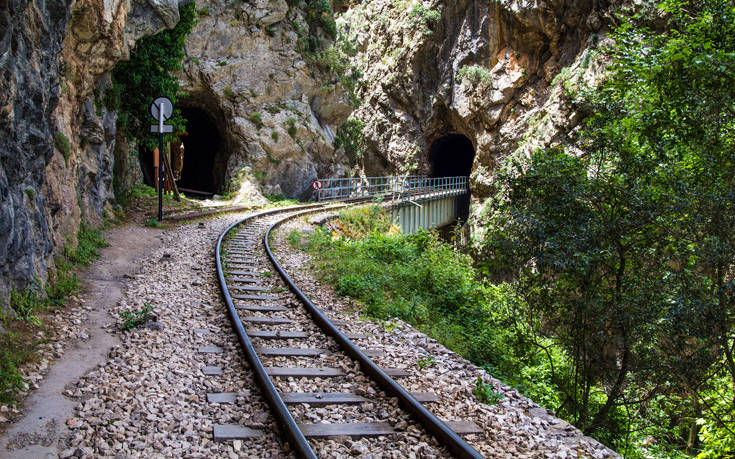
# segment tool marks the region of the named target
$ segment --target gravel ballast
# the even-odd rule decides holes
[[[282,445],[280,432],[240,350],[218,287],[213,252],[218,235],[231,224],[247,214],[234,214],[179,226],[161,233],[162,245],[141,261],[139,273],[127,280],[123,296],[111,313],[116,320],[115,331],[120,340],[105,363],[88,372],[76,385],[69,386],[63,394],[77,403],[74,416],[64,421],[70,433],[59,443],[59,457],[290,457]],[[426,404],[441,420],[472,421],[483,429],[483,433],[464,437],[486,457],[612,457],[616,454],[489,375],[458,355],[399,320],[389,330],[380,322],[363,319],[350,299],[336,296],[332,288],[313,279],[308,269],[309,256],[291,249],[284,236],[291,228],[306,226],[301,218],[280,228],[272,243],[286,270],[318,307],[331,318],[347,321],[341,331],[365,334],[354,342],[363,349],[381,350],[384,354],[372,359],[384,368],[405,368],[411,376],[396,379],[409,391],[434,393],[440,401]],[[290,405],[291,413],[301,423],[389,422],[399,434],[359,439],[340,437],[310,441],[320,457],[446,457],[448,453],[359,370],[358,365],[343,356],[332,340],[314,334],[308,338],[273,341],[252,339],[255,346],[321,348],[326,354],[314,357],[263,356],[265,366],[327,366],[341,369],[353,378],[277,378],[273,381],[281,392],[351,392],[371,400],[334,409],[324,406]],[[288,306],[285,312],[240,311],[241,317],[285,317],[296,321],[290,325],[257,324],[259,330],[316,330],[293,295],[284,289],[274,269],[267,265],[264,254],[257,254],[258,272],[272,272],[259,280],[259,285],[270,287],[279,300],[261,301],[257,305]],[[234,425],[262,431],[262,437],[242,440],[213,441],[214,425]],[[478,375],[505,397],[494,407],[477,402],[471,390]],[[150,305],[153,314],[145,325],[121,332],[120,313],[141,311]],[[432,355],[437,363],[419,370],[418,360]],[[219,348],[221,352],[199,352]]]

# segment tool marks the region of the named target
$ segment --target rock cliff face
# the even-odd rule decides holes
[[[104,75],[118,59],[125,58],[137,38],[174,25],[178,20],[177,0],[154,2],[142,0],[124,1],[80,0],[74,3],[52,0],[12,0],[0,2],[0,66],[2,73],[0,80],[0,299],[7,298],[12,287],[24,288],[35,276],[43,281],[56,253],[69,237],[73,238],[81,218],[100,220],[112,194],[112,162],[115,137],[115,114],[108,111],[94,98],[95,88],[102,88],[110,80]]]
[[[365,103],[352,115],[365,123],[366,152],[363,167],[367,175],[410,172],[422,174],[431,173],[430,148],[435,141],[448,134],[462,134],[472,142],[475,152],[471,177],[474,215],[479,211],[500,158],[561,142],[573,131],[581,117],[574,104],[574,92],[581,81],[589,82],[599,76],[601,70],[595,56],[599,35],[612,20],[607,11],[607,2],[592,0],[501,1],[467,0],[396,1],[375,0],[353,8],[343,15],[340,22],[343,31],[360,49],[355,61],[365,73],[366,87],[360,95]]]
[[[186,41],[186,57],[178,79],[190,97],[182,99],[180,108],[206,114],[221,141],[212,147],[214,192],[232,191],[234,182],[244,180],[243,189],[304,199],[311,196],[310,181],[318,176],[340,176],[357,171],[367,175],[432,172],[431,145],[448,134],[465,136],[475,149],[471,165],[472,215],[479,214],[500,158],[565,141],[581,118],[573,99],[580,81],[593,81],[600,73],[595,50],[599,35],[611,20],[604,0],[550,0],[533,2],[517,0],[373,0],[369,2],[341,2],[338,24],[343,41],[353,48],[352,64],[363,71],[359,108],[353,112],[349,93],[301,53],[298,44],[308,27],[305,11],[284,0],[254,0],[238,2],[199,1],[199,21]],[[138,161],[115,128],[116,114],[105,107],[104,94],[111,81],[108,73],[116,62],[127,57],[137,38],[174,26],[178,20],[177,0],[79,0],[70,4],[56,0],[0,0],[0,271],[0,298],[7,298],[11,286],[25,287],[36,275],[43,281],[56,253],[73,236],[82,218],[98,222],[110,209],[114,181],[128,185],[140,178]],[[363,122],[366,150],[357,168],[334,141],[337,130],[350,116]]]
[[[182,107],[203,110],[214,122],[224,139],[215,155],[215,191],[226,191],[243,166],[248,166],[250,180],[259,183],[265,193],[285,195],[292,198],[307,199],[311,194],[310,182],[318,176],[342,175],[348,162],[344,154],[336,153],[333,144],[335,132],[352,111],[346,92],[338,87],[326,87],[319,71],[308,63],[298,50],[296,29],[307,30],[301,9],[292,8],[283,0],[262,0],[232,3],[219,0],[197,2],[200,18],[186,41],[186,58],[179,78],[183,89],[191,95],[181,103]]]

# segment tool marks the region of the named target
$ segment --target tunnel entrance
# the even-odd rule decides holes
[[[439,138],[432,143],[429,153],[429,161],[431,165],[431,177],[469,176],[471,172],[475,154],[474,146],[469,138],[461,134],[450,134]],[[461,200],[459,204],[459,219],[464,222],[469,217],[470,199],[469,189],[468,192]]]
[[[202,109],[190,107],[181,109],[182,115],[187,121],[187,134],[181,137],[184,146],[183,167],[181,171],[181,177],[177,184],[182,191],[195,197],[199,197],[217,193],[214,172],[216,159],[219,155],[223,145],[223,139],[213,119]],[[199,196],[191,191],[197,191],[205,194]]]

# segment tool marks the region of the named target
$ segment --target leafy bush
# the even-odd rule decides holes
[[[258,112],[253,112],[249,117],[250,121],[254,124],[258,130],[262,128],[263,126],[263,122],[261,114]]]
[[[378,205],[342,210],[338,219],[329,224],[337,231],[329,234],[324,228],[307,235],[289,234],[291,243],[317,255],[315,265],[317,272],[336,287],[337,293],[358,299],[364,306],[363,312],[369,316],[382,319],[397,317],[410,322],[418,328],[520,390],[538,402],[552,408],[559,407],[563,370],[569,368],[565,354],[549,340],[535,336],[526,324],[520,321],[518,309],[525,307],[508,284],[491,285],[483,281],[468,256],[457,252],[452,246],[439,240],[435,234],[424,232],[413,235],[398,235],[391,227],[389,214]]]
[[[55,138],[55,145],[57,149],[61,152],[63,157],[67,162],[71,153],[71,144],[69,140],[62,131],[58,131]]]
[[[342,147],[353,164],[357,164],[363,157],[364,143],[364,137],[363,133],[364,125],[361,121],[354,119],[350,119],[341,125],[336,134],[334,143],[334,147],[338,149]]]
[[[458,77],[463,83],[468,82],[475,84],[482,82],[492,82],[492,76],[490,72],[484,67],[476,65],[472,65],[470,66],[463,66],[458,72]]]
[[[423,35],[429,35],[433,34],[433,29],[438,23],[441,18],[440,12],[431,9],[424,6],[421,0],[417,0],[417,2],[413,4],[409,13],[409,23],[414,26],[423,26],[422,31]]]

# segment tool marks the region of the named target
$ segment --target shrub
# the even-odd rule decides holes
[[[364,134],[363,136],[364,123],[358,120],[352,119],[345,122],[338,130],[335,137],[334,145],[335,149],[343,148],[351,162],[355,164],[361,160],[363,156],[364,144]]]
[[[442,17],[439,12],[426,7],[420,0],[413,5],[409,13],[409,23],[414,26],[423,26],[422,31],[423,35],[430,35],[433,33],[433,29]]]
[[[261,114],[258,112],[253,112],[250,116],[249,118],[251,122],[255,125],[258,130],[263,127],[263,122]]]
[[[67,162],[71,153],[71,144],[69,140],[62,131],[58,131],[55,138],[55,145],[57,149],[61,152],[63,157]]]
[[[468,82],[475,84],[482,82],[488,82],[492,81],[492,76],[489,71],[485,68],[481,66],[475,65],[469,66],[463,66],[458,72],[457,76],[463,83]]]

